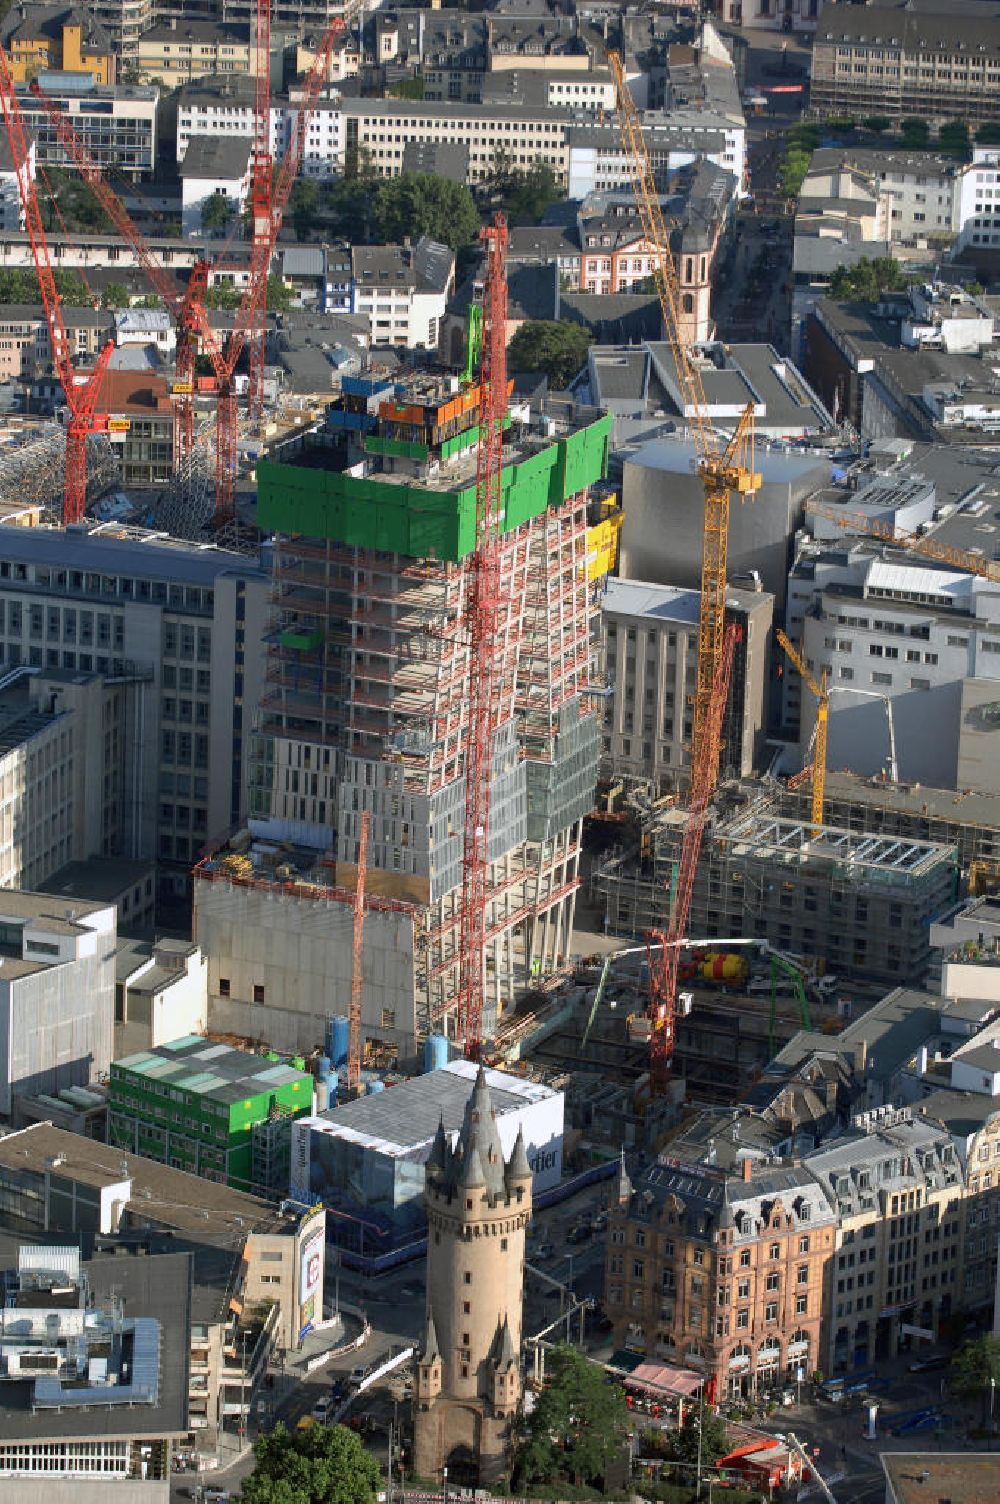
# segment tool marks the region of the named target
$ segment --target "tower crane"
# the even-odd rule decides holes
[[[302,159],[307,123],[314,110],[336,40],[355,11],[359,10],[362,0],[350,0],[342,14],[333,21],[322,38],[304,83],[302,101],[281,163],[269,206],[267,249],[255,248],[249,284],[237,311],[225,352],[207,317],[203,302],[210,269],[205,263],[196,263],[183,300],[179,298],[169,276],[149,249],[121,200],[65,115],[35,85],[34,90],[62,144],[115,227],[131,247],[148,278],[178,322],[177,384],[182,390],[182,443],[188,453],[193,429],[193,407],[183,399],[193,394],[195,359],[198,341],[214,368],[217,402],[216,459],[216,516],[229,517],[234,511],[237,429],[234,379],[236,366],[258,318],[260,295],[266,296],[267,276],[287,202]],[[268,164],[268,193],[273,168]]]
[[[364,906],[370,826],[370,811],[364,810],[361,817],[357,871],[353,910],[352,955],[352,977],[349,1016],[347,1081],[349,1093],[355,1093],[360,1083],[363,964],[363,940]]]
[[[71,348],[64,323],[34,181],[31,174],[31,160],[6,50],[0,48],[0,106],[9,143],[48,327],[54,362],[70,415],[66,428],[66,461],[63,512],[64,526],[82,520],[86,503],[86,448],[88,435],[100,427],[96,412],[101,384],[114,348],[113,340],[105,343],[91,372],[81,379],[74,371]]]
[[[253,315],[247,339],[249,371],[248,398],[251,419],[258,420],[263,413],[263,388],[266,357],[267,301],[267,279],[271,258],[271,242],[273,171],[270,112],[270,58],[271,0],[257,0],[254,42],[254,70],[255,84],[254,141],[251,182],[252,243],[250,281],[256,292],[252,307]]]
[[[60,144],[118,232],[130,245],[149,282],[174,320],[177,332],[175,363],[175,384],[179,399],[175,407],[175,438],[174,461],[176,469],[190,453],[193,442],[193,399],[199,328],[194,307],[202,305],[209,281],[210,265],[203,257],[194,262],[184,294],[179,294],[173,279],[149,248],[121,199],[111,186],[69,118],[35,81],[31,87],[32,94],[45,112]],[[220,370],[223,365],[223,352],[213,329],[204,351]]]
[[[699,755],[699,744],[708,738],[707,720],[724,648],[728,533],[731,495],[752,499],[761,486],[761,475],[754,470],[754,406],[748,402],[731,437],[723,446],[711,421],[700,373],[683,341],[682,295],[640,116],[627,84],[620,54],[611,52],[608,58],[616,84],[618,124],[633,183],[635,202],[646,239],[651,246],[662,317],[682,396],[684,413],[691,426],[697,458],[697,471],[704,485],[704,507],[697,675],[694,702],[692,768]],[[717,749],[711,776],[712,789],[718,778]]]
[[[825,670],[818,683],[809,670],[804,660],[782,629],[776,629],[776,639],[816,699],[817,705],[815,739],[813,754],[812,779],[811,823],[814,834],[822,827],[824,810],[830,697]]]
[[[987,559],[980,555],[944,544],[931,536],[898,531],[891,523],[886,523],[862,513],[854,513],[816,501],[806,502],[806,514],[823,518],[841,528],[892,544],[898,547],[955,567],[960,570],[1000,584],[1000,561]]]
[[[675,1042],[677,977],[683,939],[686,932],[695,875],[711,798],[715,787],[723,723],[736,644],[742,636],[742,629],[733,623],[725,629],[722,652],[704,721],[702,739],[695,745],[690,796],[674,897],[667,929],[650,931],[646,939],[650,995],[650,1096],[661,1095],[669,1078]]]
[[[458,1031],[468,1059],[478,1059],[481,1039],[481,1020],[485,985],[492,747],[497,721],[497,660],[501,591],[500,531],[503,427],[507,406],[506,347],[507,301],[506,260],[509,228],[501,213],[479,233],[487,255],[482,299],[481,366],[481,395],[477,463],[474,547],[466,562],[466,604],[470,631],[468,715],[465,760],[465,806],[459,950]]]

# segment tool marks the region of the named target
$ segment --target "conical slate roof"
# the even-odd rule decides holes
[[[444,1170],[447,1165],[450,1147],[446,1136],[442,1116],[439,1120],[439,1123],[428,1160],[428,1165],[433,1169]]]
[[[457,1179],[457,1186],[463,1190],[483,1188],[487,1186],[487,1181],[476,1135],[471,1135],[462,1148],[462,1157]]]
[[[463,1124],[459,1139],[459,1152],[466,1156],[471,1145],[475,1144],[483,1178],[477,1183],[484,1185],[492,1196],[505,1195],[505,1162],[492,1099],[486,1079],[485,1069],[481,1066],[466,1106]]]
[[[531,1179],[532,1171],[527,1156],[523,1133],[523,1128],[520,1124],[511,1155],[507,1165],[507,1180]]]
[[[440,1353],[433,1314],[428,1310],[425,1337],[422,1356],[424,1361],[430,1361],[440,1357]]]
[[[511,1363],[516,1364],[518,1359],[514,1346],[507,1317],[505,1316],[502,1325],[498,1330],[494,1343],[494,1360],[499,1368],[506,1369]]]

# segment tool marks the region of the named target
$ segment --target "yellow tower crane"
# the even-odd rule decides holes
[[[891,523],[885,523],[861,513],[856,513],[815,501],[808,501],[806,505],[807,513],[824,519],[845,530],[849,530],[874,539],[878,539],[901,548],[952,566],[960,570],[1000,583],[1000,562],[937,541],[933,536],[920,535],[897,531]]]
[[[777,640],[799,673],[801,678],[816,698],[817,704],[815,738],[813,753],[811,823],[815,834],[823,825],[830,698],[825,671],[818,683],[809,670],[804,660],[783,631],[776,628]]]
[[[747,404],[731,437],[723,445],[712,424],[701,376],[685,343],[681,290],[639,113],[627,84],[620,55],[613,52],[608,55],[617,90],[617,116],[625,154],[629,162],[637,210],[651,253],[664,326],[682,395],[682,415],[691,426],[697,455],[697,469],[704,486],[704,507],[697,679],[694,699],[692,767],[697,765],[698,747],[708,738],[712,695],[723,658],[730,496],[753,497],[761,485],[761,475],[754,470],[754,404]],[[717,752],[709,783],[713,789],[719,773]]]

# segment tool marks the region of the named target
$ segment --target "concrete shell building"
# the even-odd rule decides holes
[[[699,589],[702,551],[703,485],[695,470],[696,451],[692,441],[675,439],[650,441],[625,459],[622,501],[625,519],[622,536],[621,577]],[[740,583],[738,576],[757,572],[765,589],[775,597],[776,609],[783,610],[792,537],[803,519],[805,499],[829,481],[829,463],[815,458],[774,452],[757,453],[755,468],[763,475],[762,485],[754,500],[731,506],[729,534],[729,575],[733,583]]]
[[[480,1070],[468,1102],[457,1146],[453,1151],[441,1126],[427,1164],[425,1196],[428,1222],[427,1307],[425,1339],[417,1364],[414,1403],[414,1468],[421,1477],[437,1478],[445,1467],[449,1478],[475,1485],[500,1478],[506,1469],[512,1419],[520,1406],[522,1391],[520,1364],[525,1236],[532,1205],[532,1175],[521,1131],[505,1159],[485,1070]]]
[[[331,1010],[329,976],[349,982],[350,946],[332,971],[308,961],[323,986],[305,996],[300,977],[305,929],[321,948],[335,928],[348,935],[362,813],[370,812],[363,1025],[367,1038],[409,1061],[419,1036],[453,1029],[452,1008],[457,993],[470,645],[467,566],[475,531],[479,386],[469,381],[423,374],[397,386],[385,378],[348,378],[325,426],[258,467],[260,522],[277,533],[272,623],[265,688],[250,752],[249,830],[236,853],[205,862],[196,875],[196,935],[210,962],[210,999],[264,1002],[265,978],[247,975],[247,947],[260,952],[261,937],[246,934],[245,919],[272,904],[274,948],[255,964],[270,964],[274,987],[267,995],[285,1013],[278,1048],[307,1047],[320,1037]],[[515,406],[504,448],[499,691],[493,740],[485,1036],[527,977],[555,966],[570,948],[583,817],[592,806],[598,751],[597,715],[588,692],[593,603],[588,587],[588,492],[606,473],[609,420],[561,421]]]

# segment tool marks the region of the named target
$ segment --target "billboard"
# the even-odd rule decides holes
[[[300,1246],[299,1309],[299,1322],[300,1334],[322,1316],[321,1301],[325,1251],[325,1212],[316,1220],[311,1219],[306,1225]]]

